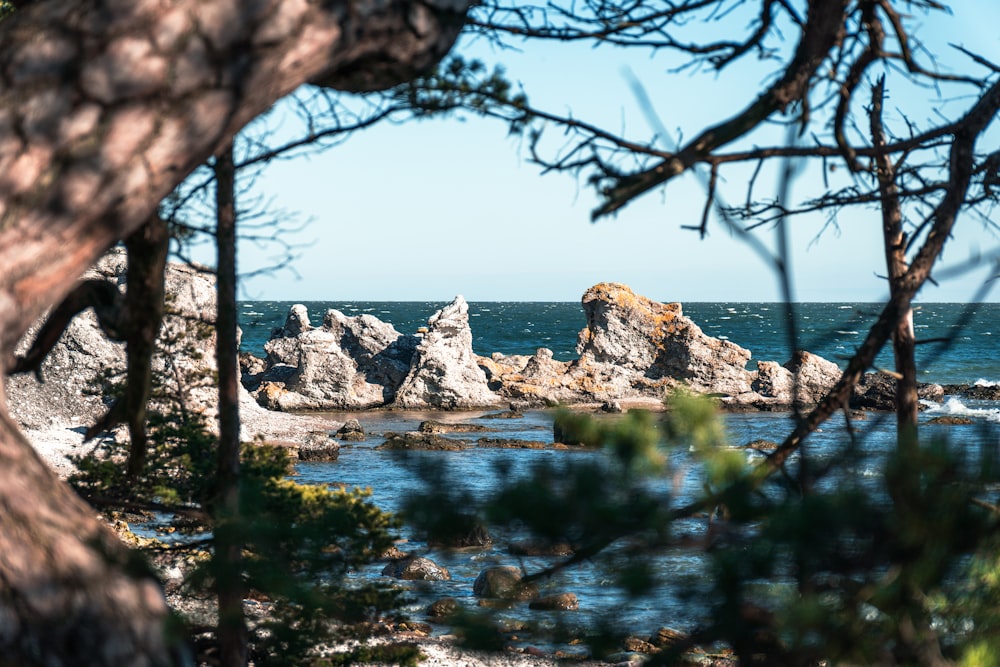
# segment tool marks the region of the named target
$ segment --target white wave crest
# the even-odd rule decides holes
[[[957,398],[951,397],[941,405],[934,404],[926,410],[926,414],[931,415],[940,415],[961,416],[984,419],[988,421],[1000,423],[1000,408],[970,408]]]
[[[981,378],[976,380],[973,384],[973,386],[982,387],[993,387],[1000,386],[1000,382],[996,381],[992,381]]]

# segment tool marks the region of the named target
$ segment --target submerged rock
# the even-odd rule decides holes
[[[473,592],[476,596],[486,598],[497,598],[507,600],[533,600],[539,596],[537,585],[531,583],[522,582],[523,577],[519,569],[512,566],[492,566],[481,571],[473,585]]]
[[[426,420],[419,425],[418,430],[423,433],[457,433],[480,432],[489,432],[495,430],[485,426],[476,424],[460,423],[446,423],[434,420]]]
[[[572,593],[560,593],[541,597],[529,603],[529,609],[543,611],[571,611],[579,609],[579,604],[577,596]]]
[[[434,601],[427,609],[427,616],[437,619],[450,617],[459,611],[460,606],[457,600],[452,597],[447,597]]]
[[[416,432],[398,433],[384,432],[385,441],[376,447],[377,450],[448,450],[455,451],[467,448],[468,442],[464,440],[446,438],[439,435]]]

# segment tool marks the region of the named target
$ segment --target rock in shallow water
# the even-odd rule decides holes
[[[452,579],[449,571],[445,568],[424,557],[410,557],[392,561],[384,567],[381,575],[405,580],[440,581]]]
[[[537,598],[539,594],[537,586],[532,583],[525,583],[520,570],[512,566],[495,566],[484,569],[477,577],[473,586],[474,595],[484,598],[495,598],[507,600],[532,600]]]

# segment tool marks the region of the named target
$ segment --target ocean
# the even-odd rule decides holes
[[[1000,303],[966,304],[931,303],[920,305],[913,319],[918,340],[930,341],[918,347],[918,367],[921,381],[948,384],[1000,383]],[[552,350],[556,359],[565,361],[576,357],[576,337],[586,322],[579,302],[473,302],[468,305],[475,353],[485,356],[495,352],[506,354],[532,354],[541,346]],[[785,362],[791,357],[785,305],[778,303],[684,303],[683,312],[710,335],[729,340],[752,351],[751,367],[758,360]],[[844,366],[879,313],[879,304],[803,303],[794,305],[798,346]],[[401,333],[413,333],[446,303],[442,302],[306,302],[313,325],[318,327],[327,309],[337,309],[350,316],[367,313],[394,325]],[[243,331],[242,350],[261,356],[272,329],[282,325],[292,301],[246,301],[240,303],[240,323]],[[878,358],[878,367],[893,368],[890,349]]]
[[[530,411],[521,419],[492,419],[488,411],[449,413],[370,411],[330,414],[331,425],[353,417],[360,420],[369,436],[365,441],[344,446],[337,462],[298,464],[298,481],[371,489],[373,502],[388,510],[399,510],[406,495],[421,488],[414,462],[427,458],[443,462],[473,498],[487,494],[496,486],[498,468],[524,474],[536,464],[605,456],[602,452],[471,448],[457,452],[421,452],[410,456],[375,449],[387,431],[415,431],[424,419],[477,423],[495,431],[489,436],[552,442],[552,412]],[[647,597],[629,598],[620,593],[600,563],[591,560],[542,583],[545,592],[574,592],[580,600],[580,610],[572,615],[572,624],[593,625],[611,608],[621,625],[643,636],[664,625],[685,631],[704,621],[707,608],[691,601],[690,586],[697,588],[708,565],[697,548],[667,553],[658,563],[657,577],[666,582],[687,581],[688,594],[668,585]],[[915,315],[918,349],[920,380],[945,384],[1000,384],[1000,305],[922,304]],[[579,303],[498,302],[469,304],[475,353],[531,354],[539,347],[550,348],[558,360],[574,359],[577,334],[585,324]],[[792,349],[787,330],[788,317],[784,305],[771,303],[684,303],[684,312],[708,334],[730,340],[752,351],[753,360],[787,361]],[[477,609],[471,586],[480,570],[492,564],[517,565],[530,571],[546,566],[547,559],[510,556],[503,534],[492,547],[475,552],[434,549],[403,526],[401,549],[424,554],[451,570],[452,581],[409,584],[413,599],[406,611],[420,621],[429,602],[449,595],[471,610]],[[878,304],[807,303],[794,306],[798,346],[843,365],[877,316]],[[940,435],[967,447],[1000,447],[1000,403],[949,397],[943,405],[931,406],[921,414],[922,433],[934,437]],[[319,325],[326,310],[333,307],[349,315],[368,313],[393,324],[402,333],[414,333],[444,302],[307,302],[312,324]],[[855,441],[861,443],[866,457],[853,470],[872,484],[880,477],[880,463],[895,444],[894,417],[878,413],[853,424]],[[273,328],[282,325],[292,302],[250,301],[241,303],[242,349],[260,356]],[[792,427],[792,416],[782,413],[725,414],[724,420],[729,442],[736,447],[759,439],[780,440]],[[661,480],[678,505],[698,495],[703,483],[687,452],[672,450],[673,471],[684,471],[681,489],[674,488],[677,477]],[[841,416],[809,438],[812,457],[836,457],[847,441]],[[499,613],[510,622],[540,619],[522,604]],[[938,426],[927,422],[938,415],[970,416],[972,425]],[[374,564],[355,576],[379,579],[382,564]],[[705,524],[692,521],[677,528],[697,536]],[[892,368],[891,352],[880,356],[878,366]],[[541,617],[542,624],[554,622],[551,615]],[[761,455],[748,450],[748,460]]]

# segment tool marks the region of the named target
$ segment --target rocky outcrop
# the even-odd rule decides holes
[[[636,294],[624,284],[602,283],[587,290],[582,299],[587,325],[579,336],[577,348],[582,364],[608,365],[632,371],[651,381],[673,380],[683,382],[695,391],[735,396],[749,392],[752,375],[745,367],[751,356],[751,352],[729,341],[708,336],[692,321],[682,315],[682,307],[680,303],[662,304]]]
[[[328,310],[321,327],[311,327],[304,305],[293,305],[283,327],[275,331],[265,346],[267,357],[265,371],[244,380],[262,404],[271,409],[291,410],[314,409],[363,409],[386,406],[419,409],[454,409],[497,405],[501,398],[488,388],[486,377],[473,352],[467,302],[460,296],[429,319],[426,331],[419,335],[403,335],[391,325],[366,314],[351,318],[336,310]]]
[[[40,367],[40,379],[31,374],[18,374],[7,378],[8,409],[22,427],[30,431],[45,432],[47,440],[59,429],[73,429],[79,434],[104,414],[110,402],[102,396],[96,378],[103,375],[121,379],[125,368],[124,344],[109,340],[100,329],[92,312],[87,310],[74,317]],[[158,341],[159,349],[153,360],[154,371],[164,385],[160,391],[182,399],[185,409],[202,414],[209,429],[216,428],[218,392],[216,382],[215,344],[216,289],[213,272],[202,267],[169,262],[165,275],[165,317]],[[308,439],[308,433],[330,424],[298,419],[293,421],[277,417],[260,405],[244,390],[240,397],[242,440],[251,441],[258,435],[281,438]],[[83,278],[107,280],[123,290],[126,282],[127,259],[123,248],[110,250]],[[241,363],[248,370],[262,370],[263,363],[244,354]],[[18,348],[21,353],[31,344],[40,322],[26,333]]]
[[[99,377],[120,378],[125,374],[125,344],[109,340],[101,330],[92,311],[88,309],[74,318],[43,362],[37,377],[31,374],[18,374],[8,378],[7,385],[10,412],[23,428],[42,429],[54,426],[90,426],[107,408],[109,400],[101,396]],[[183,397],[187,407],[203,413],[210,422],[216,414],[217,394],[213,379],[216,371],[214,330],[216,290],[213,275],[197,267],[173,263],[167,265],[165,277],[166,306],[163,325],[158,341],[161,351],[154,358],[154,370],[166,383],[164,390]],[[124,249],[116,248],[104,256],[83,278],[105,280],[125,289],[127,261]],[[28,331],[18,346],[19,354],[28,348],[40,326],[40,321]]]
[[[460,297],[432,316],[423,332],[409,337],[371,316],[347,317],[337,311],[328,311],[322,327],[312,328],[303,305],[293,306],[285,323],[267,344],[266,369],[244,379],[264,406],[280,409],[360,409],[374,407],[394,407],[410,409],[453,409],[490,407],[503,403],[522,409],[542,406],[591,404],[615,412],[634,405],[656,406],[676,386],[714,396],[731,409],[778,409],[815,404],[840,379],[839,366],[807,351],[797,352],[789,362],[759,361],[756,370],[748,369],[751,352],[730,341],[706,335],[699,326],[684,315],[681,303],[663,304],[636,294],[625,285],[603,282],[586,291],[582,300],[587,325],[578,335],[578,359],[559,361],[548,348],[540,348],[532,355],[474,355],[466,301]],[[892,383],[876,376],[867,376],[855,393],[852,407],[890,410],[894,401]],[[934,399],[941,391],[936,385],[921,388],[921,397]]]
[[[416,336],[404,336],[391,325],[366,314],[351,318],[336,310],[328,310],[321,327],[312,328],[304,305],[293,305],[284,326],[275,332],[265,345],[267,369],[252,379],[259,400],[268,408],[286,410],[317,409],[362,409],[381,406],[392,402],[395,392],[409,372],[417,341]]]
[[[589,403],[616,405],[623,399],[662,399],[671,388],[683,384],[695,391],[743,400],[751,397],[754,374],[745,368],[752,354],[734,343],[705,335],[697,325],[683,314],[681,304],[663,304],[639,295],[622,284],[602,283],[587,290],[582,301],[587,324],[578,337],[578,359],[568,362],[555,360],[550,350],[541,348],[531,357],[494,355],[480,360],[494,389],[508,399],[527,401],[534,404]]]
[[[472,337],[468,314],[468,304],[459,295],[453,302],[433,315],[428,322],[428,330],[417,347],[409,372],[396,393],[394,405],[404,408],[425,408],[450,409],[499,405],[500,398],[489,389],[485,373],[479,367],[472,349]]]
[[[521,570],[512,566],[492,566],[481,571],[475,580],[473,586],[473,592],[477,597],[488,598],[497,598],[509,600],[532,600],[540,597],[537,585],[523,581]]]

